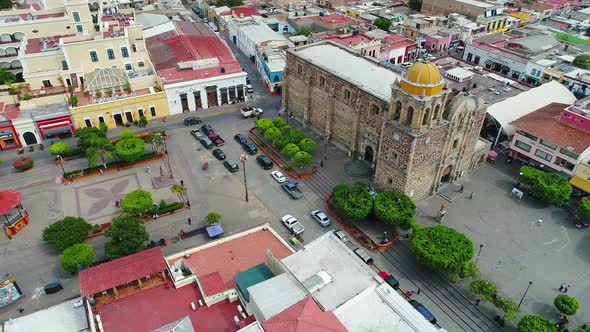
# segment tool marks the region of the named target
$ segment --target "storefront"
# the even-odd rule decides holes
[[[65,104],[59,104],[49,105],[49,107],[40,112],[32,112],[33,121],[34,121],[42,140],[61,139],[71,137],[75,132],[74,124],[71,118],[68,106]]]
[[[21,144],[17,134],[15,130],[10,121],[0,121],[0,151],[4,151],[9,150],[20,148]]]

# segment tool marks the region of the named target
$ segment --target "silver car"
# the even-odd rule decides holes
[[[339,238],[343,243],[345,243],[349,242],[349,240],[347,236],[344,232],[345,231],[339,230],[335,230],[334,232],[335,236]]]
[[[316,220],[321,226],[328,226],[332,223],[331,222],[325,213],[319,210],[312,210],[311,213],[312,218]]]

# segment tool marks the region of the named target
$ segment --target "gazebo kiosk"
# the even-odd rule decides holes
[[[21,204],[21,194],[22,193],[10,190],[0,191],[0,222],[4,223],[4,228],[9,239],[12,239],[12,236],[17,233],[27,225],[28,225],[29,215],[28,213]]]

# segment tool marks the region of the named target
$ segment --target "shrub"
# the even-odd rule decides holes
[[[520,181],[525,184],[531,186],[535,197],[546,202],[555,204],[560,203],[566,200],[571,196],[572,188],[567,180],[554,173],[549,173],[538,170],[528,166],[525,166],[520,169],[521,174]]]
[[[127,194],[120,204],[123,211],[129,214],[134,215],[139,215],[147,211],[153,204],[153,200],[152,196],[149,192],[139,189]]]
[[[497,291],[497,286],[493,283],[489,281],[485,280],[477,279],[479,280],[475,280],[470,284],[469,289],[471,292],[479,296],[480,298],[489,302],[494,302],[494,295]]]
[[[48,150],[50,154],[56,156],[58,155],[65,156],[69,155],[72,151],[71,147],[68,143],[64,142],[57,142],[55,143],[50,145],[49,149]]]
[[[296,154],[300,151],[299,147],[296,144],[290,143],[284,147],[283,152],[289,157],[293,158],[295,154]]]
[[[411,242],[411,246],[418,262],[426,266],[435,271],[455,273],[459,273],[464,270],[465,265],[474,255],[473,243],[463,234],[449,227],[438,225],[437,226],[420,228],[414,232]]]
[[[26,93],[23,93],[21,99],[24,100],[29,100],[33,98],[28,94]]]
[[[501,298],[501,297],[496,300],[496,303],[497,307],[498,307],[504,311],[504,318],[510,320],[515,318],[517,313],[521,311],[520,310],[517,305],[513,300],[506,298]]]
[[[43,231],[42,237],[45,244],[52,248],[62,251],[76,244],[83,243],[85,240],[92,226],[83,219],[81,218],[67,216],[46,227]]]
[[[577,208],[577,212],[581,219],[584,220],[589,220],[590,218],[590,199],[586,198],[583,198],[580,202]]]
[[[282,133],[284,134],[282,135],[285,135],[291,131],[293,127],[286,125],[281,128],[280,128]]]
[[[274,141],[277,139],[282,137],[282,135],[280,129],[275,127],[270,127],[272,128],[267,129],[264,134],[265,138],[270,141]]]
[[[274,127],[273,122],[269,119],[260,119],[255,122],[255,127],[258,132],[262,134],[264,134],[268,128]]]
[[[565,294],[561,294],[556,296],[554,300],[554,304],[558,311],[565,315],[575,315],[579,309],[579,304],[577,300],[573,297],[569,296]]]
[[[364,183],[357,183],[352,186],[342,185],[336,186],[333,192],[333,201],[339,213],[345,218],[353,221],[362,219],[368,216],[373,207],[373,199],[366,186]]]
[[[280,129],[286,126],[286,121],[285,119],[281,117],[278,117],[272,120],[273,124],[276,128]]]
[[[133,162],[138,160],[145,152],[145,141],[139,138],[131,137],[133,138],[126,138],[119,141],[115,144],[115,152],[118,157],[122,160],[126,162]]]
[[[301,150],[306,152],[309,153],[313,152],[315,149],[317,145],[315,141],[311,139],[307,138],[305,138],[301,140],[298,145]]]
[[[92,227],[92,233],[95,234],[100,233],[102,230],[101,226],[98,224],[94,224]]]
[[[29,157],[22,157],[17,159],[16,159],[13,164],[14,168],[20,171],[24,171],[29,169],[33,167],[34,163],[33,159]]]
[[[60,259],[61,265],[65,271],[74,273],[74,272],[78,271],[79,267],[86,268],[90,266],[96,257],[95,253],[91,245],[83,244],[76,244],[64,250],[64,251]]]
[[[112,224],[104,234],[112,239],[105,244],[105,255],[111,260],[126,256],[140,251],[145,248],[145,243],[149,238],[142,221],[139,218],[127,215],[123,215],[114,219]]]
[[[305,138],[305,134],[302,131],[298,130],[290,130],[289,132],[285,134],[285,138],[286,136],[288,138],[290,143],[297,144],[302,140]]]
[[[409,230],[416,212],[416,207],[413,201],[403,193],[399,191],[386,191],[378,194],[375,198],[374,206],[375,210],[375,216],[380,220],[384,222],[401,228],[405,230]]]
[[[307,152],[303,151],[298,151],[293,157],[293,163],[297,166],[301,168],[305,166],[310,164],[313,160],[313,159],[312,155]]]
[[[524,315],[520,320],[517,326],[518,332],[558,332],[554,324],[554,323],[541,317],[537,315]]]
[[[208,225],[212,225],[216,224],[220,222],[222,218],[221,214],[220,214],[216,212],[211,212],[206,215],[206,221]]]
[[[139,121],[140,125],[144,127],[147,126],[148,122],[147,118],[144,116],[140,116],[140,120]]]
[[[289,139],[285,137],[280,137],[276,139],[273,142],[276,148],[282,150],[286,147],[287,144],[289,144]]]
[[[184,204],[180,202],[173,202],[175,203],[167,204],[165,205],[167,206],[159,206],[156,211],[157,214],[159,215],[175,211],[184,207]]]
[[[121,134],[121,139],[124,139],[133,138],[135,135],[133,131],[134,130],[125,129],[127,130],[123,130]]]
[[[70,99],[70,104],[73,106],[71,107],[76,107],[78,103],[78,99],[77,96],[71,96]]]

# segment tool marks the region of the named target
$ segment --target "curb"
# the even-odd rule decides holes
[[[102,174],[100,171],[96,171],[71,178],[67,179],[62,176],[64,185],[73,182],[86,179],[95,176],[102,175],[106,173],[110,173],[126,169],[140,165],[153,162],[159,160],[164,159],[164,154],[130,164],[128,165],[117,167],[108,168],[102,171]]]

